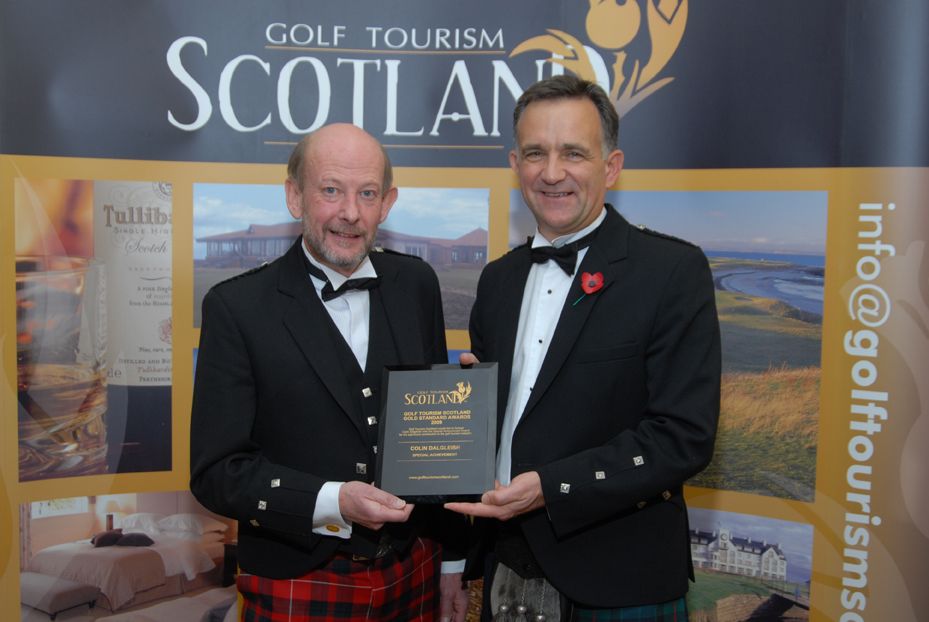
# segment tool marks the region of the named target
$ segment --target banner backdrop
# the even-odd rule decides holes
[[[539,78],[568,71],[600,83],[616,103],[627,166],[608,198],[630,221],[695,242],[707,253],[714,273],[723,339],[723,401],[716,457],[687,487],[696,581],[687,599],[694,620],[921,620],[929,609],[929,451],[929,91],[929,4],[904,1],[760,1],[612,0],[393,3],[375,2],[244,2],[3,0],[0,4],[0,362],[4,375],[0,451],[0,617],[29,616],[43,574],[93,585],[68,562],[50,568],[47,555],[113,526],[139,524],[168,495],[187,489],[189,413],[202,298],[209,286],[281,254],[300,231],[285,210],[282,187],[287,156],[301,136],[329,122],[354,122],[382,140],[396,168],[399,201],[379,233],[378,244],[423,257],[440,276],[450,348],[467,350],[467,319],[481,267],[534,232],[508,164],[513,106],[522,90]],[[132,593],[101,584],[101,608],[119,611],[157,597],[180,598],[153,585]],[[234,567],[235,527],[223,527],[211,562]],[[229,582],[203,573],[198,588]]]

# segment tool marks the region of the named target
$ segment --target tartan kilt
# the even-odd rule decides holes
[[[401,557],[393,554],[372,561],[354,561],[349,555],[339,554],[323,566],[301,577],[290,579],[272,579],[241,573],[237,579],[237,587],[242,597],[242,611],[239,619],[245,622],[320,622],[324,621],[431,622],[438,619],[439,599],[438,581],[441,556],[438,545],[430,540],[417,537],[407,554]]]
[[[633,606],[611,609],[591,609],[575,608],[570,622],[687,622],[688,618],[685,597],[670,601],[651,605]]]

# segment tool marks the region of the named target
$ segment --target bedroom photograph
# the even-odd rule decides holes
[[[236,529],[234,521],[212,514],[200,505],[188,491],[87,496],[45,500],[20,505],[21,621],[34,622],[47,620],[129,622],[152,622],[170,620],[217,622],[235,619],[236,592],[233,580],[236,564]]]

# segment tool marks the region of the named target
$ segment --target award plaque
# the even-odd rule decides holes
[[[410,502],[427,503],[478,499],[483,492],[493,489],[495,474],[497,390],[497,363],[479,363],[467,368],[456,365],[436,365],[426,368],[396,367],[385,370],[385,393],[380,420],[376,486]]]

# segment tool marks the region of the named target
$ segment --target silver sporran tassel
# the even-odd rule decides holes
[[[504,564],[498,564],[491,583],[490,600],[490,611],[494,612],[492,622],[561,622],[560,595],[544,578],[524,579]]]

